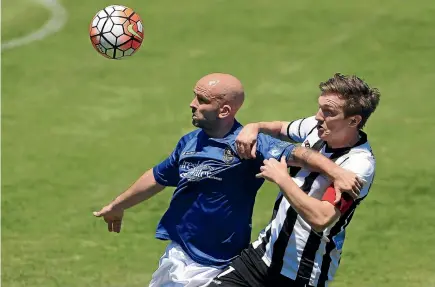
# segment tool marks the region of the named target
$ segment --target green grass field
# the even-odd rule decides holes
[[[92,213],[114,198],[146,170],[164,158],[171,152],[181,135],[191,130],[189,105],[194,83],[205,74],[217,71],[232,73],[241,79],[248,94],[238,119],[243,123],[264,120],[290,120],[312,114],[316,111],[317,84],[337,72],[358,74],[382,91],[381,105],[368,123],[367,132],[377,158],[377,176],[370,195],[358,209],[348,232],[339,273],[333,287],[352,286],[435,286],[435,206],[434,202],[435,162],[432,151],[435,140],[434,98],[435,70],[435,2],[431,0],[401,1],[386,0],[272,1],[188,0],[180,2],[127,0],[116,3],[132,7],[144,20],[147,37],[138,53],[124,61],[111,61],[100,56],[93,50],[88,37],[88,25],[95,12],[113,2],[107,1],[61,0],[68,12],[68,23],[61,31],[41,41],[2,52],[2,286],[12,287],[93,286],[147,286],[166,244],[153,238],[156,224],[168,205],[172,193],[169,189],[147,202],[128,211],[121,234],[108,233],[104,221],[95,219]],[[42,25],[51,14],[30,0],[3,1],[2,22],[2,42],[30,33]],[[277,190],[272,184],[265,184],[258,197],[255,209],[253,238],[269,220]]]

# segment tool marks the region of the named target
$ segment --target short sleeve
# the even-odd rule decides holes
[[[291,122],[290,122],[288,126],[287,127],[287,137],[292,141],[298,143],[302,143],[310,133],[314,130],[317,125],[317,121],[316,121],[314,116],[306,118],[299,119]]]
[[[374,179],[375,171],[375,162],[374,158],[371,154],[367,153],[357,153],[355,154],[350,154],[349,157],[344,160],[340,165],[343,168],[353,172],[359,176],[364,182],[364,185],[360,193],[359,198],[363,198],[367,195],[372,184]]]
[[[260,133],[257,138],[257,151],[261,156],[261,158],[265,159],[274,158],[279,161],[283,155],[287,160],[290,156],[292,151],[295,147],[295,145],[291,143],[282,141],[274,138],[268,135],[262,134]]]
[[[164,186],[171,186],[176,187],[180,179],[179,174],[179,161],[180,155],[184,145],[183,137],[178,143],[176,147],[173,151],[170,156],[160,163],[153,168],[153,172],[155,180],[160,184]]]

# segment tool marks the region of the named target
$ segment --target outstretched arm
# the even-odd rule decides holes
[[[138,204],[143,201],[147,200],[161,191],[166,187],[157,183],[154,177],[152,168],[141,176],[134,184],[121,194],[113,200],[110,204],[113,209],[125,210]]]
[[[124,211],[126,209],[134,206],[150,198],[164,189],[166,187],[156,182],[152,169],[144,173],[132,186],[122,193],[111,202],[100,210],[93,213],[95,217],[103,217],[108,225],[109,232],[120,232]]]
[[[270,122],[261,122],[255,123],[252,125],[257,125],[258,127],[259,132],[271,135],[272,136],[281,140],[287,141],[291,141],[288,136],[287,133],[287,127],[289,126],[290,122],[284,121],[274,121]]]
[[[286,128],[283,127],[288,126],[288,122],[275,121],[271,122],[267,122],[251,123],[244,126],[242,130],[239,134],[236,139],[236,148],[239,156],[243,159],[248,159],[256,157],[257,146],[257,137],[260,132],[271,136],[278,139],[285,140],[289,140],[286,134]],[[285,133],[283,135],[283,129]]]
[[[176,147],[169,157],[153,168],[144,173],[137,181],[108,205],[104,207],[99,211],[93,213],[97,217],[104,217],[104,219],[108,224],[109,231],[120,232],[122,218],[125,209],[129,208],[136,205],[141,202],[150,198],[164,189],[165,186],[177,186],[180,179],[178,161],[180,153],[186,141],[184,135],[178,143]]]
[[[317,124],[317,122],[314,116],[300,119],[290,122],[286,121],[282,121],[260,122],[247,124],[239,134],[236,140],[236,146],[239,156],[244,159],[255,158],[257,135],[260,133],[266,134],[281,140],[296,143],[302,143],[309,134],[314,131]]]

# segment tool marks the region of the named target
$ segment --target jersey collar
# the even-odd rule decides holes
[[[236,120],[234,120],[234,123],[231,129],[224,137],[220,138],[213,138],[209,137],[206,133],[202,131],[204,137],[208,139],[209,140],[223,144],[227,144],[232,150],[236,155],[237,153],[234,146],[235,137],[242,128],[242,125]]]
[[[231,129],[226,135],[221,138],[216,138],[208,137],[208,136],[205,132],[201,131],[204,135],[206,137],[210,140],[221,143],[226,143],[230,141],[235,134],[237,130],[241,128],[242,126],[236,119]]]
[[[353,146],[349,147],[337,148],[330,148],[327,144],[325,147],[325,152],[328,153],[340,153],[349,150],[354,147],[359,146],[366,143],[367,141],[367,135],[363,131],[359,131],[360,138],[358,142]]]

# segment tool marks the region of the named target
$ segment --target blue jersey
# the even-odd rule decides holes
[[[288,157],[294,147],[292,144],[280,141],[263,134],[258,134],[256,159],[242,160],[236,155],[235,140],[242,127],[237,121],[231,131],[224,138],[211,138],[200,129],[194,131],[182,137],[171,155],[153,169],[155,179],[160,185],[176,187],[168,209],[159,222],[156,233],[157,238],[165,240],[171,240],[179,244],[190,257],[197,262],[204,265],[219,267],[227,265],[249,245],[251,233],[251,221],[256,194],[265,180],[254,176],[259,173],[264,159],[273,157],[279,160],[283,156]]]

